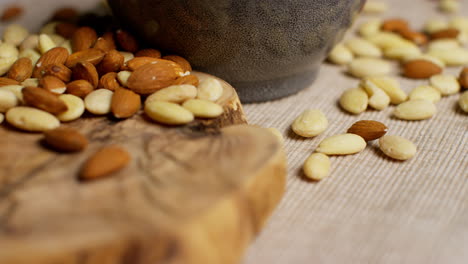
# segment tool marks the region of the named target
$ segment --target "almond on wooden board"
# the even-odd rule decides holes
[[[113,115],[117,118],[128,118],[134,115],[140,110],[141,106],[141,98],[139,94],[137,94],[130,90],[123,88],[119,88],[115,90],[112,98],[111,109]]]
[[[464,67],[459,76],[458,80],[462,88],[467,89],[468,89],[468,67]]]
[[[121,53],[114,49],[107,52],[103,59],[96,67],[100,75],[103,75],[110,72],[116,72],[120,70],[124,64],[124,57]]]
[[[85,80],[89,82],[93,87],[93,88],[97,88],[99,83],[99,76],[97,71],[94,65],[88,62],[80,62],[74,67],[72,71],[73,73],[73,80]]]
[[[17,81],[6,77],[0,77],[0,87],[4,86],[13,85],[18,85],[21,84]]]
[[[119,146],[112,145],[103,148],[98,151],[89,158],[85,163],[81,171],[80,175],[80,179],[87,181],[92,180],[96,180],[105,177],[122,169],[127,166],[131,159],[130,154],[126,150]]]
[[[136,39],[133,35],[128,32],[124,30],[117,30],[115,34],[115,37],[118,44],[124,51],[130,52],[134,53],[138,51],[139,47],[138,41]]]
[[[142,66],[132,73],[128,80],[127,87],[139,94],[150,94],[156,91],[169,86],[173,84],[176,79],[182,76],[183,72],[182,68],[177,64],[171,61],[165,60],[160,60],[156,63],[153,63]]]
[[[197,87],[198,86],[200,82],[197,76],[193,75],[187,75],[179,78],[174,81],[173,85],[181,85],[185,84],[192,85]]]
[[[52,64],[45,66],[42,71],[42,76],[52,76],[56,77],[65,82],[69,82],[71,79],[72,72],[69,68],[62,64]]]
[[[360,136],[366,141],[370,141],[378,139],[386,134],[388,129],[383,123],[377,121],[369,120],[362,120],[355,123],[348,129],[347,133],[355,134]]]
[[[88,27],[79,27],[74,33],[71,39],[72,48],[73,52],[75,52],[85,50],[91,48],[95,43],[97,39],[97,35],[96,31],[92,28]]]
[[[85,80],[77,80],[67,84],[66,92],[73,95],[77,96],[81,98],[84,98],[90,93],[94,90],[94,88],[91,83]]]
[[[403,65],[403,75],[406,77],[414,79],[425,79],[437,74],[440,74],[443,70],[441,67],[434,63],[430,61],[421,59],[417,59],[415,60],[409,61]]]
[[[58,114],[67,110],[66,104],[55,95],[47,90],[41,88],[35,87],[25,87],[22,91],[23,99],[26,104],[37,108],[50,113],[54,114]]]
[[[27,58],[19,58],[11,67],[7,75],[8,78],[15,80],[19,82],[22,82],[27,79],[31,77],[33,72],[33,67],[31,59]]]
[[[103,59],[105,55],[105,52],[99,49],[91,48],[93,49],[88,49],[77,52],[75,52],[69,56],[65,63],[66,66],[70,68],[74,67],[77,63],[82,62],[87,62],[91,63],[95,65],[99,64]]]
[[[120,88],[120,84],[117,79],[118,75],[116,72],[110,72],[102,76],[97,87],[107,89],[113,91],[114,91],[119,88]]]
[[[159,58],[157,59],[161,58],[161,52],[159,50],[153,49],[143,49],[135,53],[135,57],[146,57]]]
[[[44,132],[44,139],[46,144],[53,149],[62,152],[78,152],[83,150],[88,146],[88,141],[86,137],[78,131],[72,128],[66,127],[58,127],[58,128]]]
[[[42,72],[43,68],[51,64],[64,64],[67,60],[69,56],[69,53],[67,49],[62,47],[57,47],[48,51],[40,57],[38,61],[35,66],[35,68],[33,72],[33,76],[34,78],[38,78],[42,77]]]
[[[182,68],[184,72],[191,72],[192,70],[191,64],[184,58],[180,56],[174,55],[170,55],[162,57],[162,59],[169,60],[174,62],[180,65]]]

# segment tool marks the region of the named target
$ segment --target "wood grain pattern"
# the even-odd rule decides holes
[[[140,115],[124,121],[118,121],[107,118],[86,117],[69,125],[85,133],[92,143],[84,153],[59,155],[42,147],[39,135],[19,132],[5,126],[0,127],[0,237],[0,263],[5,264],[150,264],[199,264],[238,263],[246,246],[260,230],[283,194],[285,182],[285,158],[280,145],[274,137],[264,129],[243,125],[245,120],[240,103],[234,90],[225,83],[225,93],[219,102],[226,107],[225,116],[213,121],[198,121],[183,127],[167,127],[156,125]],[[112,143],[120,144],[130,152],[133,159],[129,167],[110,178],[86,184],[77,180],[77,174],[86,158],[100,147]],[[207,76],[199,73],[200,79]]]

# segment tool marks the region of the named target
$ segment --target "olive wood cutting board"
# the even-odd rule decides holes
[[[199,120],[183,127],[168,127],[155,124],[140,114],[123,122],[105,117],[85,117],[68,125],[77,128],[87,136],[91,143],[84,152],[76,154],[59,154],[42,147],[41,135],[20,132],[4,124],[0,128],[0,264],[9,264],[224,264],[239,263],[244,250],[259,231],[283,195],[285,186],[286,164],[281,145],[272,134],[264,129],[247,125],[240,102],[234,89],[223,81],[225,92],[219,103],[225,107],[225,114],[216,120]],[[119,144],[131,153],[132,161],[127,168],[107,178],[91,182],[80,182],[77,176],[84,161],[99,148],[111,144]],[[202,80],[208,75],[196,73]]]

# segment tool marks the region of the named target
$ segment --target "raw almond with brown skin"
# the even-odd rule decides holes
[[[67,67],[72,68],[78,63],[81,62],[88,62],[94,65],[98,65],[103,59],[105,55],[105,52],[99,49],[92,48],[92,49],[83,50],[83,51],[76,52],[70,55],[66,61],[65,64]]]
[[[196,87],[199,85],[199,80],[197,76],[193,75],[187,75],[179,78],[174,81],[173,85],[184,85],[182,84],[192,85]]]
[[[80,98],[84,98],[95,89],[93,87],[88,81],[84,80],[77,80],[67,84],[66,88],[67,86],[66,93],[74,95],[80,97]]]
[[[58,114],[67,110],[66,104],[55,95],[47,90],[41,88],[35,87],[25,87],[22,91],[23,99],[26,104],[37,108],[43,110],[52,114]]]
[[[154,63],[147,64],[138,68],[133,72],[129,78],[127,83],[127,87],[139,94],[144,94],[144,95],[153,93],[156,91],[169,86],[173,84],[176,79],[182,76],[184,72],[181,67],[177,64],[171,61],[165,60],[159,60],[158,62]]]
[[[386,134],[388,129],[383,123],[377,121],[369,120],[362,120],[355,123],[348,129],[347,133],[355,134],[360,136],[366,141],[370,141],[378,139]]]
[[[144,65],[152,63],[155,63],[161,60],[162,59],[158,59],[150,57],[135,57],[127,62],[126,65],[126,70],[133,71],[134,71]]]
[[[429,78],[434,75],[439,74],[444,70],[441,67],[436,64],[429,61],[427,60],[417,59],[408,62],[404,64],[403,69],[403,75],[406,77],[414,79],[425,79]]]
[[[74,34],[78,28],[75,24],[66,22],[62,22],[62,23],[57,24],[55,28],[57,34],[67,39],[70,39]]]
[[[10,5],[12,6],[8,6],[3,12],[0,18],[1,21],[3,22],[7,22],[15,19],[22,15],[24,11],[22,7],[17,5]]]
[[[161,59],[169,60],[175,62],[181,66],[184,72],[191,72],[192,70],[191,64],[184,58],[180,56],[174,55],[167,55],[169,56],[165,56]]]
[[[74,33],[71,39],[72,48],[73,52],[75,52],[85,50],[90,48],[93,47],[97,39],[97,35],[96,31],[92,28],[88,27],[79,27]]]
[[[435,32],[430,35],[431,39],[435,40],[436,39],[456,39],[460,33],[459,29],[449,28],[447,29],[440,30]]]
[[[140,110],[141,106],[141,97],[137,94],[130,90],[123,88],[117,88],[114,93],[112,98],[111,109],[113,115],[117,118],[128,118],[134,115]]]
[[[149,57],[156,58],[160,59],[161,57],[161,52],[159,50],[153,49],[145,49],[138,51],[135,55],[135,57]]]
[[[96,89],[99,83],[99,76],[95,66],[92,64],[88,62],[79,62],[73,69],[73,80],[85,80],[89,82]]]
[[[17,81],[6,77],[0,77],[0,87],[4,86],[13,85],[18,85],[21,84]]]
[[[44,139],[46,144],[53,149],[60,152],[79,152],[85,149],[89,143],[87,138],[82,134],[78,131],[72,128],[64,127],[60,127],[55,129],[44,132]]]
[[[122,169],[126,167],[131,159],[130,154],[126,150],[119,146],[113,145],[102,148],[98,151],[87,160],[84,165],[81,172],[80,177],[83,180],[89,181],[90,180],[96,180],[105,177]]]
[[[101,62],[97,65],[97,69],[100,75],[103,75],[110,72],[116,72],[120,70],[124,63],[124,57],[121,53],[114,49],[108,52],[107,53]]]
[[[468,67],[464,67],[461,72],[459,76],[458,80],[462,88],[467,89],[468,89]]]
[[[57,91],[62,89],[66,89],[66,85],[63,81],[56,77],[52,76],[44,76],[43,78],[39,80],[39,86],[51,92],[56,93],[57,93]]]
[[[42,72],[42,76],[53,76],[58,78],[64,82],[68,83],[71,79],[72,72],[69,68],[62,64],[51,64],[45,67],[44,67]]]
[[[409,30],[411,29],[405,29],[407,30],[402,30],[398,32],[402,37],[406,39],[411,41],[417,45],[424,45],[428,43],[428,38],[425,34],[415,31]]]
[[[120,83],[119,83],[117,78],[118,74],[115,72],[109,72],[101,77],[98,87],[106,89],[113,91],[118,90],[116,89],[120,88]]]
[[[118,45],[125,51],[133,53],[137,52],[139,48],[139,46],[138,42],[133,35],[128,32],[124,30],[117,30],[115,35]]]
[[[13,64],[8,72],[7,77],[14,80],[19,81],[17,82],[22,82],[27,79],[31,77],[33,72],[33,66],[31,60],[28,58],[20,58]]]
[[[389,19],[385,21],[384,21],[382,25],[382,29],[383,31],[398,32],[402,30],[408,29],[408,23],[406,20],[400,19]]]
[[[64,64],[67,60],[69,56],[69,54],[68,50],[62,47],[57,47],[48,51],[40,57],[38,61],[35,66],[35,68],[33,72],[33,76],[34,78],[38,78],[42,77],[42,69],[51,64]]]
[[[52,17],[52,21],[72,21],[77,18],[79,13],[77,9],[72,7],[62,7],[64,8],[60,8],[55,11]]]
[[[98,38],[94,46],[95,49],[99,49],[105,52],[108,52],[116,49],[116,46],[112,36],[110,36],[110,37],[105,35],[103,36]],[[108,34],[110,33],[105,33]],[[110,34],[112,34],[111,32]]]

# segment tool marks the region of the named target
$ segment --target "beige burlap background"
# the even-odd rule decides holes
[[[348,115],[337,108],[337,101],[343,90],[356,86],[359,81],[343,75],[343,68],[324,64],[317,82],[308,89],[294,96],[274,102],[244,106],[251,123],[279,129],[286,138],[285,147],[289,161],[288,189],[285,197],[264,231],[247,253],[244,264],[308,264],[312,263],[335,264],[341,263],[352,264],[468,264],[468,115],[462,113],[457,106],[458,94],[444,99],[437,104],[438,114],[430,120],[419,122],[405,122],[391,118],[392,107],[381,112],[369,111],[357,116]],[[397,162],[384,157],[374,143],[358,155],[332,158],[333,170],[329,178],[319,183],[304,182],[300,177],[302,163],[324,137],[344,132],[354,121],[371,118],[388,124],[390,134],[403,136],[416,143],[419,150],[417,156],[408,162]],[[415,28],[420,28],[427,18],[444,16],[436,11],[436,1],[420,0],[387,0],[391,10],[383,16],[408,18]],[[309,108],[321,109],[327,116],[331,125],[324,134],[314,139],[301,139],[289,133],[289,126],[298,114]],[[50,8],[68,3],[77,6],[78,2],[69,0],[23,0],[18,2],[33,6],[21,22],[37,28],[42,21],[41,14],[50,14]],[[408,91],[426,81],[413,81],[401,79],[404,90]],[[99,0],[79,0],[80,8],[86,9],[92,7]],[[468,16],[468,0],[459,0],[463,7],[461,14]],[[371,17],[363,16],[355,24],[360,23]],[[0,1],[1,5],[16,1]],[[452,69],[447,72],[455,73],[460,69]]]

